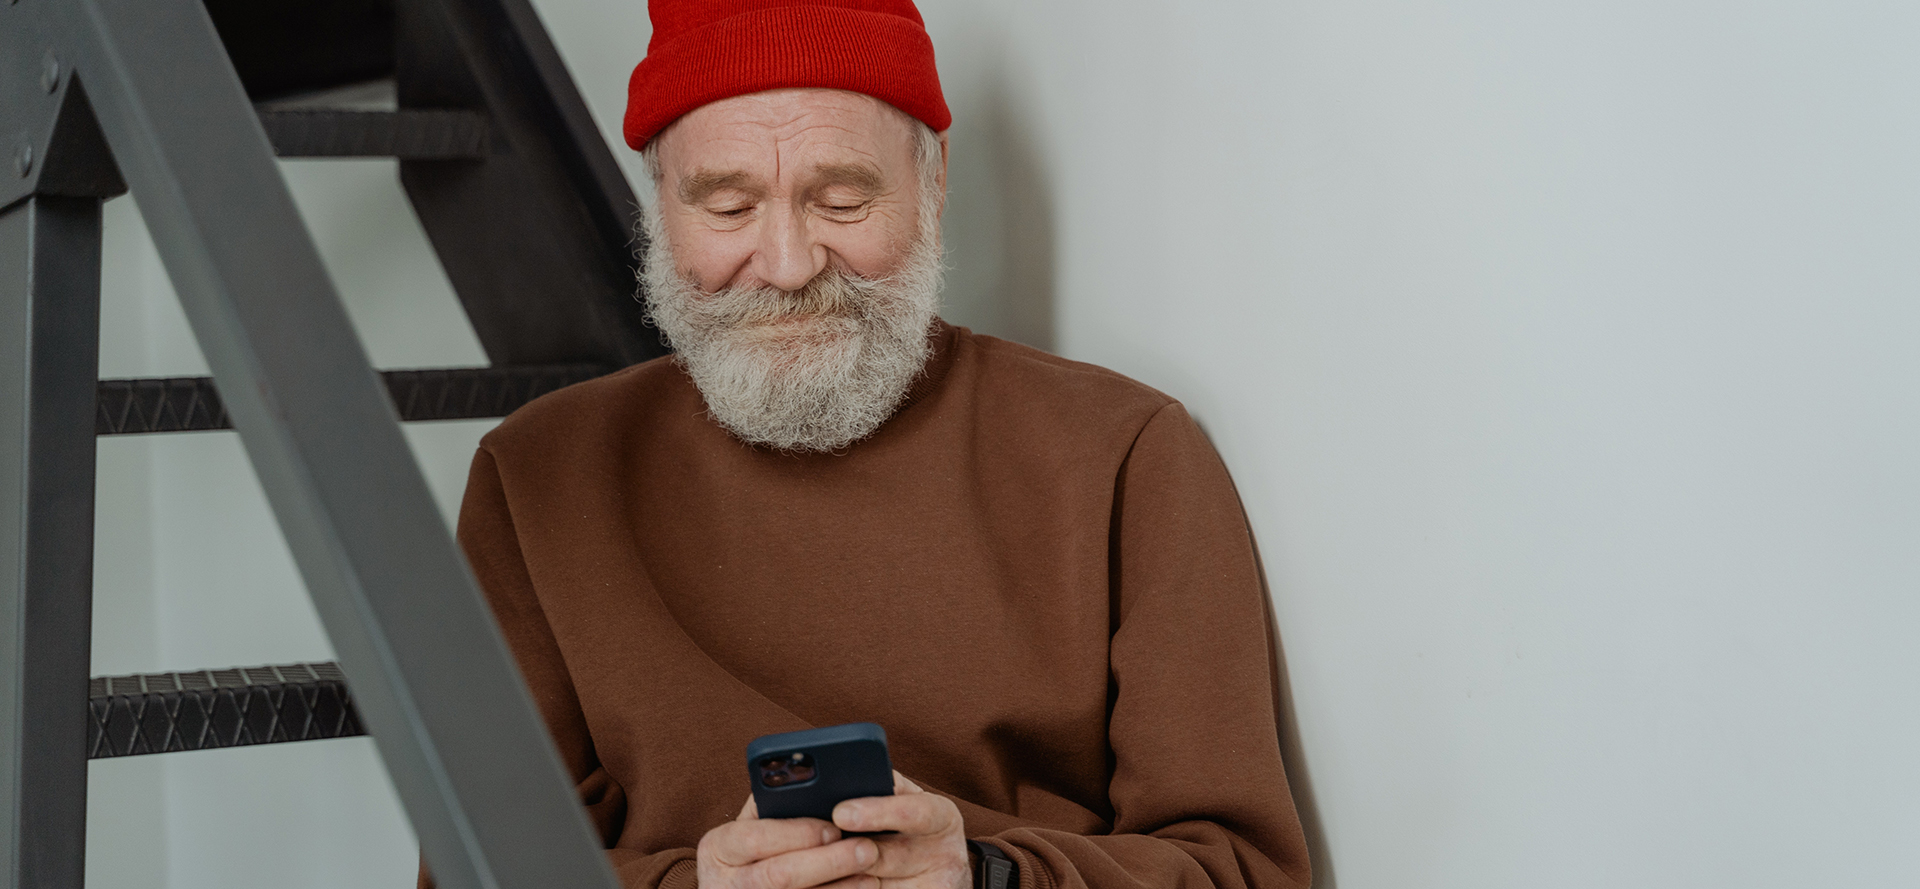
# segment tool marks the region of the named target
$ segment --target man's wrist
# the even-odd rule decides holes
[[[967,842],[969,849],[969,858],[973,872],[972,889],[1018,889],[1018,866],[1013,859],[995,845],[970,838]]]

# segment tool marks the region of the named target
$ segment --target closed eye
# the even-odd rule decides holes
[[[860,217],[871,208],[873,201],[869,198],[850,199],[843,197],[836,200],[824,200],[817,203],[818,212],[827,217],[844,221],[851,221]]]

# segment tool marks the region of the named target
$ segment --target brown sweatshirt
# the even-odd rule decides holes
[[[959,804],[970,836],[996,842],[1018,862],[1023,887],[1303,887],[1309,880],[1305,849],[1277,747],[1269,624],[1244,515],[1223,464],[1178,402],[1117,374],[941,324],[933,358],[900,410],[871,437],[836,455],[788,455],[740,444],[706,417],[698,390],[669,358],[545,396],[514,414],[480,444],[458,534],[626,887],[694,887],[693,850],[703,833],[733,817],[749,795],[743,748],[757,735],[863,720],[885,727],[896,769]]]

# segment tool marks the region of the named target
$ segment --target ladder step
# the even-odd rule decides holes
[[[611,372],[611,367],[594,364],[549,365],[386,371],[381,374],[401,420],[409,422],[503,417],[540,395]],[[211,377],[172,378],[99,380],[97,391],[96,435],[224,430],[233,428]]]
[[[332,110],[277,110],[257,112],[277,156],[284,157],[392,157],[410,160],[477,159],[490,155],[489,122],[483,113],[461,110],[408,110],[392,111]]]
[[[175,673],[96,677],[89,684],[88,759],[92,759],[366,735],[338,665],[328,662]]]
[[[596,364],[575,364],[383,371],[383,378],[401,419],[409,422],[503,417],[534,399],[564,387],[606,375],[617,368]]]

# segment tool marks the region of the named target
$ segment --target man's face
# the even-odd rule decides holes
[[[681,118],[657,138],[662,219],[679,273],[705,292],[752,286],[796,292],[829,267],[869,280],[887,277],[898,269],[919,238],[919,196],[910,119],[876,99],[844,90],[786,89],[734,97],[701,107]]]
[[[944,144],[917,122],[875,99],[838,90],[780,90],[725,100],[694,111],[660,134],[653,148],[659,196],[645,212],[649,239],[645,278],[649,315],[669,338],[716,422],[745,441],[791,451],[836,451],[872,433],[892,414],[926,361],[940,283],[938,216],[943,195]]]

